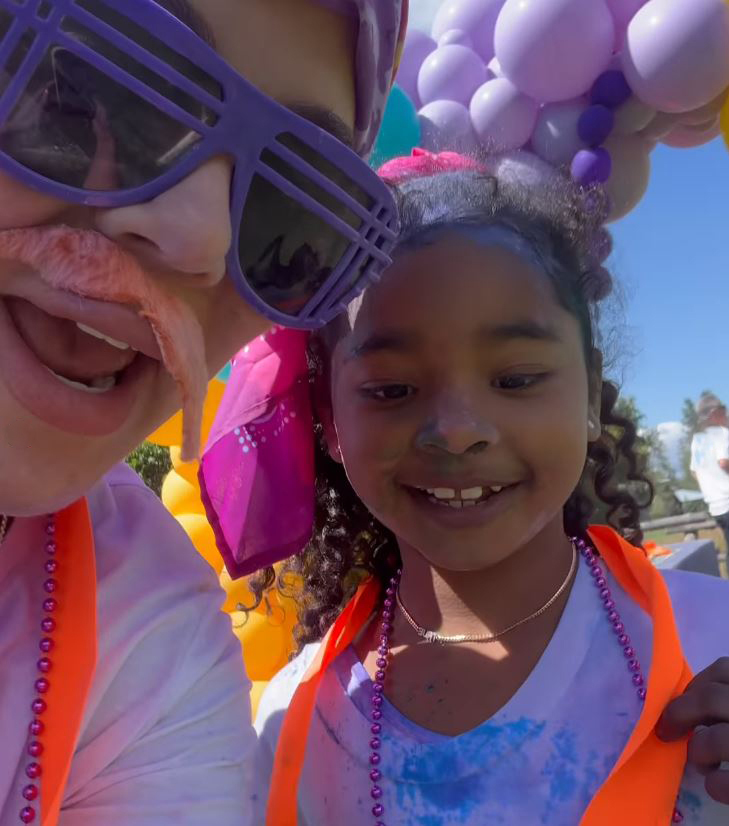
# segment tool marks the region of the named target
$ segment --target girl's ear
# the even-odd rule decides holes
[[[324,440],[330,457],[335,461],[341,463],[342,459],[334,420],[331,393],[331,383],[329,371],[326,366],[326,359],[323,352],[323,346],[320,344],[316,357],[317,367],[313,381],[312,394],[312,401],[316,417],[322,426]]]
[[[590,366],[589,379],[588,422],[588,441],[593,442],[598,440],[602,433],[601,413],[602,405],[603,372],[603,356],[599,350],[593,348]]]

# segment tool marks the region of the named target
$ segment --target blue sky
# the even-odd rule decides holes
[[[611,227],[616,242],[610,267],[625,289],[626,352],[618,359],[625,394],[634,396],[649,426],[679,418],[684,397],[696,398],[704,389],[711,389],[729,402],[729,151],[720,139],[704,147],[680,151],[660,146],[654,151],[651,181],[646,197],[633,212]]]

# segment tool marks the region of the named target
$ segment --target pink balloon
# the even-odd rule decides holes
[[[729,4],[724,0],[649,0],[633,18],[628,28],[622,63],[626,78],[636,94],[645,102],[664,112],[687,112],[709,103],[725,89],[729,80]]]
[[[505,0],[444,0],[433,22],[432,35],[434,39],[439,40],[447,32],[454,29],[463,31],[469,34],[474,44],[475,51],[480,55],[484,62],[488,62],[494,55],[494,48],[493,43],[496,20]]]
[[[661,112],[657,112],[655,116],[638,134],[646,140],[656,142],[660,140],[671,132],[675,128],[679,125],[679,116],[673,114]]]
[[[615,34],[613,19],[604,0],[507,0],[498,18],[495,31],[495,52],[504,73],[522,92],[541,102],[562,101],[577,97],[590,89],[597,77],[607,68],[612,56]]]
[[[518,149],[528,142],[536,122],[539,104],[524,95],[505,78],[496,78],[487,82],[477,90],[470,104],[470,115],[476,135],[484,147],[493,151],[504,151]]]
[[[608,139],[605,146],[612,159],[612,172],[609,180],[605,186],[605,190],[610,199],[611,207],[608,221],[611,222],[623,217],[635,208],[645,194],[649,185],[651,165],[650,153],[652,145],[638,136],[621,136]]]
[[[424,148],[430,151],[448,150],[466,152],[473,150],[476,146],[476,139],[474,134],[469,111],[463,104],[447,100],[439,100],[428,104],[420,110],[419,117],[421,128],[421,143]]]
[[[729,90],[725,90],[713,100],[704,106],[681,115],[681,123],[690,126],[698,126],[703,125],[715,118],[718,117],[725,103],[729,96]]]
[[[702,126],[689,126],[685,125],[677,127],[661,140],[662,143],[673,148],[695,148],[706,144],[718,137],[721,133],[721,129],[718,117],[711,122]]]
[[[421,69],[418,80],[418,90],[421,101],[425,104],[438,100],[451,100],[468,105],[476,89],[488,79],[487,69],[480,57],[472,50],[464,46],[456,45],[449,45],[437,49],[426,60]]]
[[[411,99],[417,108],[420,104],[417,88],[418,76],[424,61],[437,47],[437,43],[426,34],[415,29],[410,29],[406,37],[401,62],[397,77],[397,83]]]
[[[579,100],[545,105],[540,112],[532,138],[532,147],[535,153],[544,160],[557,166],[569,164],[579,150],[587,148],[585,144],[581,141],[578,134],[578,120],[588,105],[584,99]]]

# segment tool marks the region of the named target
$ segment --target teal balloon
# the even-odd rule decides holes
[[[421,130],[416,108],[412,101],[402,89],[396,85],[392,90],[387,103],[382,124],[371,159],[371,164],[375,169],[392,158],[409,155],[413,149],[420,144],[421,136]]]
[[[217,378],[218,380],[224,383],[227,383],[231,375],[232,365],[229,363],[218,373]]]

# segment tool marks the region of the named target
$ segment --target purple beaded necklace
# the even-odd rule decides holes
[[[29,760],[25,767],[25,774],[30,781],[22,790],[22,796],[26,804],[19,812],[19,821],[25,824],[33,823],[37,816],[36,803],[40,795],[40,784],[42,773],[42,756],[44,749],[42,738],[45,726],[41,719],[47,708],[47,703],[44,698],[51,686],[47,676],[53,665],[50,655],[54,647],[53,633],[57,627],[53,615],[59,605],[53,595],[59,586],[55,576],[58,570],[55,516],[51,515],[47,519],[45,529],[46,538],[43,571],[43,585],[44,595],[41,607],[43,617],[40,624],[42,634],[39,644],[41,655],[37,662],[37,676],[34,683],[33,699],[31,705],[32,716],[28,731],[26,750]],[[2,545],[10,521],[4,516],[1,521],[4,528],[0,537],[0,545]]]
[[[385,681],[391,656],[390,636],[393,629],[394,610],[402,570],[398,570],[395,576],[391,578],[386,592],[382,610],[376,675],[372,685],[371,733],[369,763],[371,768],[369,776],[371,781],[372,814],[375,819],[375,826],[387,826],[382,819],[386,810],[381,802],[383,791],[379,784],[382,778],[380,753],[383,715],[382,709]],[[607,618],[613,629],[626,661],[632,685],[641,704],[646,698],[646,685],[641,666],[616,606],[604,571],[595,552],[583,538],[572,538],[572,542],[589,569],[602,602]],[[672,823],[682,823],[684,818],[679,809],[675,808],[672,817]]]

